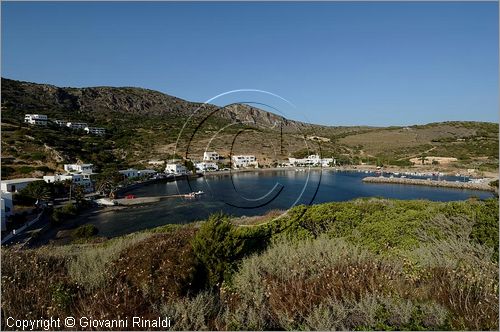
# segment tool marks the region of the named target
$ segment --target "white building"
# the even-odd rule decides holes
[[[165,168],[165,173],[170,174],[180,175],[187,174],[187,169],[184,165],[176,164],[167,164]]]
[[[3,180],[1,182],[1,190],[5,192],[10,192],[12,193],[17,192],[25,188],[29,183],[44,180],[40,178],[19,178],[21,179]]]
[[[67,180],[69,180],[73,181],[73,174],[54,174],[56,175],[51,175],[43,176],[43,180],[48,183],[52,183],[59,182]]]
[[[0,201],[1,209],[1,231],[5,231],[6,229],[6,223],[7,217],[9,217],[13,212],[13,205],[12,194],[11,192],[7,192],[1,191],[1,197]]]
[[[294,166],[319,166],[326,167],[330,166],[331,163],[335,164],[336,162],[334,158],[322,158],[321,159],[319,155],[311,155],[305,158],[287,158],[289,159],[289,163]]]
[[[39,114],[25,114],[25,117],[24,122],[29,124],[36,125],[41,125],[46,126],[47,124],[47,119],[48,121],[47,115]]]
[[[138,170],[132,168],[128,168],[130,169],[122,170],[117,171],[124,176],[126,178],[134,178],[139,176],[139,174]]]
[[[105,135],[106,131],[105,128],[95,127],[85,127],[84,130],[87,134],[101,135]]]
[[[93,173],[93,164],[64,164],[64,170],[69,173],[85,173],[89,174]]]
[[[144,170],[139,170],[138,173],[139,176],[152,176],[156,175],[157,172],[155,170],[147,169],[142,169]]]
[[[70,173],[66,174],[57,174],[49,176],[44,176],[43,179],[45,182],[50,183],[60,182],[68,180],[72,181],[73,184],[78,185],[83,187],[85,192],[90,192],[94,191],[93,183],[91,179],[91,175],[96,173],[83,173],[81,174]]]
[[[82,186],[84,188],[85,192],[90,192],[94,191],[93,183],[91,179],[91,174],[72,174],[72,180],[74,184]]]
[[[203,172],[210,171],[216,171],[219,169],[218,165],[214,162],[203,162],[195,164],[196,169],[199,171]]]
[[[66,126],[72,129],[85,129],[83,128],[88,127],[87,123],[72,122],[68,122],[67,121]]]
[[[233,168],[249,167],[252,166],[256,168],[258,167],[258,163],[255,156],[251,155],[234,155],[236,156],[232,156],[232,160]]]
[[[54,123],[59,126],[63,127],[66,126],[67,122],[68,121],[62,120],[54,120]]]
[[[204,152],[203,159],[203,161],[214,161],[219,160],[220,157],[218,153],[214,151],[210,152]]]

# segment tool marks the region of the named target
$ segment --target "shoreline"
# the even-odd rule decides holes
[[[495,180],[499,178],[499,174],[488,172],[492,174],[481,176],[475,174],[471,174],[464,170],[451,171],[422,169],[414,168],[386,167],[379,169],[374,165],[360,165],[358,166],[348,166],[326,167],[280,167],[248,169],[236,169],[224,171],[206,172],[200,174],[205,177],[211,177],[219,175],[229,175],[235,173],[263,172],[282,171],[294,171],[297,169],[305,171],[307,170],[314,171],[333,170],[333,171],[374,172],[379,172],[391,174],[396,173],[400,173],[413,174],[411,173],[419,174],[423,176],[430,176],[433,174],[440,173],[445,176],[456,176],[456,174],[460,174],[460,176],[464,176],[472,179],[485,178],[491,181]]]
[[[366,177],[361,180],[366,183],[381,184],[390,184],[413,185],[417,185],[435,187],[442,187],[459,189],[487,191],[492,192],[496,192],[495,188],[490,186],[486,183],[457,182],[450,181],[444,180],[438,181],[434,180],[422,179],[397,178],[397,177],[392,178],[380,176],[381,177]]]
[[[157,196],[137,197],[133,199],[122,198],[118,199],[121,204],[114,206],[97,206],[91,207],[71,219],[63,226],[48,230],[38,241],[34,241],[29,247],[35,247],[44,244],[50,243],[59,244],[72,241],[70,236],[71,231],[82,225],[89,223],[91,218],[98,215],[110,213],[159,202],[159,201],[170,198],[176,198],[180,195],[168,195],[166,196]],[[488,182],[481,183],[448,181],[444,180],[440,181],[423,179],[415,179],[394,177],[392,178],[381,176],[376,177],[371,174],[366,174],[366,177],[362,178],[362,183],[389,183],[405,185],[419,185],[433,187],[445,187],[466,190],[476,190],[492,192],[497,192],[496,188],[489,186],[489,182],[493,179],[488,178]],[[298,167],[296,168],[277,168],[247,169],[213,172],[191,175],[189,178],[195,178],[203,176],[211,177],[222,176],[228,176],[234,173],[270,172],[277,171],[296,172],[297,169],[304,171],[321,171],[368,172],[373,173],[377,171],[376,167],[329,167],[319,168]],[[185,175],[160,179],[153,179],[139,183],[135,183],[119,189],[121,195],[134,189],[156,183],[171,182],[179,180],[187,180],[188,176]],[[384,169],[382,172],[388,174],[393,173]]]

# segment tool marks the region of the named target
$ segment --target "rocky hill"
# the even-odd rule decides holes
[[[2,78],[2,105],[11,109],[26,112],[50,112],[58,111],[63,115],[70,117],[76,114],[86,114],[99,117],[116,112],[124,113],[128,115],[155,116],[162,116],[167,115],[172,117],[189,116],[201,107],[206,112],[216,112],[217,117],[233,121],[252,122],[268,126],[277,123],[282,123],[285,129],[293,125],[303,127],[308,126],[300,122],[288,120],[281,116],[246,105],[233,105],[221,109],[216,105],[191,102],[156,91],[141,88],[129,87],[100,87],[78,88],[66,88],[45,84],[38,84],[13,80]]]
[[[481,171],[494,171],[498,169],[498,124],[475,122],[450,122],[404,127],[377,128],[364,126],[338,127],[309,124],[291,120],[248,105],[238,104],[221,108],[215,105],[192,102],[159,92],[140,88],[115,87],[64,88],[51,85],[23,82],[2,78],[2,177],[38,176],[60,170],[63,163],[80,161],[95,163],[98,168],[113,167],[147,167],[149,160],[158,159],[164,160],[175,154],[195,160],[199,159],[205,150],[215,150],[227,157],[231,154],[255,154],[262,166],[273,166],[291,156],[303,156],[317,152],[335,158],[343,164],[356,164],[391,165],[409,167],[413,165],[411,161],[424,155],[428,156],[456,158],[456,162],[445,165],[434,165],[435,168],[446,168],[452,171],[462,169],[475,168]],[[45,113],[53,120],[80,121],[106,129],[106,135],[101,137],[89,135],[50,123],[46,128],[25,125],[23,121],[26,113]],[[194,118],[188,118],[198,109]]]

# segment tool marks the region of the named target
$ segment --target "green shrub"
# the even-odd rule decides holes
[[[4,178],[8,177],[13,174],[15,173],[15,169],[13,167],[7,166],[2,165],[1,168],[1,177]]]
[[[30,166],[22,166],[17,168],[17,171],[22,174],[28,174],[34,171],[34,168]]]
[[[64,220],[72,217],[76,215],[78,210],[77,209],[73,203],[69,203],[60,208],[54,208],[51,215],[51,221],[55,224],[61,224]]]
[[[214,287],[221,284],[224,279],[234,271],[236,260],[241,257],[242,251],[242,242],[235,234],[234,227],[228,217],[220,213],[212,215],[201,227],[194,238],[192,243],[195,254],[203,265],[206,271],[209,286]]]
[[[83,225],[79,227],[72,232],[72,235],[74,238],[81,239],[89,238],[99,233],[97,227],[91,224],[86,224],[88,225]]]

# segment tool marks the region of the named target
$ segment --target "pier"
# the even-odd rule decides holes
[[[438,187],[446,187],[459,189],[488,191],[495,192],[496,190],[487,183],[458,182],[449,181],[443,180],[440,181],[424,179],[418,179],[402,178],[392,177],[394,178],[385,177],[379,176],[381,177],[366,177],[361,181],[368,183],[382,183],[397,184],[414,185],[418,185]]]

